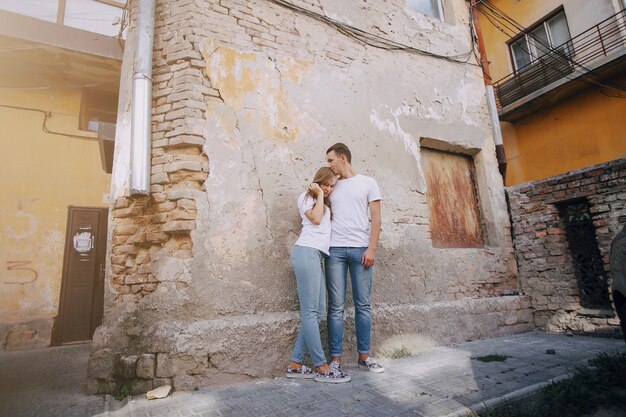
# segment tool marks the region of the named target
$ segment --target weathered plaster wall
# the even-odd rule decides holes
[[[91,392],[113,391],[125,382],[140,391],[168,382],[181,389],[277,374],[282,370],[297,329],[297,295],[288,260],[290,247],[297,238],[300,220],[294,202],[317,168],[324,165],[326,148],[339,140],[352,147],[355,170],[376,177],[383,194],[383,230],[378,252],[374,290],[374,350],[385,348],[402,334],[408,339],[428,338],[434,343],[449,343],[527,329],[533,326],[526,297],[511,296],[518,288],[502,180],[498,173],[480,69],[475,66],[403,51],[387,51],[365,45],[343,35],[325,23],[266,1],[178,1],[158,1],[154,60],[152,197],[126,197],[127,159],[117,160],[114,175],[111,263],[104,325],[97,329],[89,371]],[[420,145],[472,155],[487,245],[479,249],[434,249],[430,243],[426,186],[420,160]],[[402,1],[379,1],[364,4],[343,2],[296,2],[312,11],[414,47],[442,55],[460,55],[470,50],[467,8],[463,0],[446,1],[446,22],[429,19],[408,10]],[[128,128],[118,130],[117,156],[127,148]],[[347,353],[354,348],[354,327],[348,311]],[[127,126],[128,116],[126,108],[118,121],[118,126]],[[128,39],[126,55],[132,57],[133,40]]]
[[[610,311],[592,311],[581,306],[579,288],[574,264],[567,240],[564,222],[559,214],[558,203],[580,199],[587,200],[605,272],[609,270],[609,257],[610,243],[623,226],[619,219],[626,214],[626,160],[620,159],[612,162],[589,167],[540,181],[526,183],[508,188],[515,239],[515,246],[522,290],[530,296],[536,324],[550,331],[594,332],[612,334],[620,330],[617,316]]]
[[[0,123],[3,127],[0,140],[1,152],[0,175],[3,179],[3,195],[0,207],[0,343],[2,350],[13,350],[49,346],[54,316],[58,315],[68,205],[104,207],[107,203],[110,176],[102,170],[98,142],[48,134],[42,131],[43,113],[0,107]],[[77,129],[80,100],[80,90],[49,89],[42,91],[1,91],[0,104],[48,110],[53,113],[47,124],[50,130],[75,134],[85,134]]]

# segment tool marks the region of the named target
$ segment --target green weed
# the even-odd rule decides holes
[[[506,361],[506,359],[510,358],[510,356],[498,354],[489,354],[491,355],[486,355],[472,358],[482,362],[502,362]]]
[[[401,348],[396,348],[392,349],[384,350],[380,352],[380,356],[386,358],[393,359],[397,359],[406,358],[411,356],[411,354],[410,350],[405,347],[399,347]]]

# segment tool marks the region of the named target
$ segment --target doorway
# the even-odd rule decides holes
[[[108,212],[106,208],[81,207],[69,206],[65,246],[59,310],[52,339],[53,345],[64,345],[90,341],[95,330],[102,322],[104,295],[104,281]]]

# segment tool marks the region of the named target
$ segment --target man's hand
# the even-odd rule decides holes
[[[364,253],[362,257],[362,263],[365,268],[368,268],[374,265],[375,259],[376,250],[372,248],[368,248]]]

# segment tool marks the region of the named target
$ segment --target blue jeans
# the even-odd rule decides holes
[[[326,274],[329,302],[327,322],[328,326],[329,352],[331,356],[342,356],[343,325],[348,269],[350,274],[355,312],[355,322],[358,353],[368,354],[370,350],[371,336],[371,309],[370,298],[372,283],[373,267],[365,268],[360,261],[367,247],[330,247],[330,256],[326,263]]]
[[[296,277],[297,289],[300,305],[301,326],[290,359],[295,362],[303,363],[307,347],[315,368],[326,363],[320,337],[319,324],[323,318],[325,310],[325,301],[326,293],[323,262],[326,255],[319,250],[309,247],[294,245],[291,252],[291,263]]]

